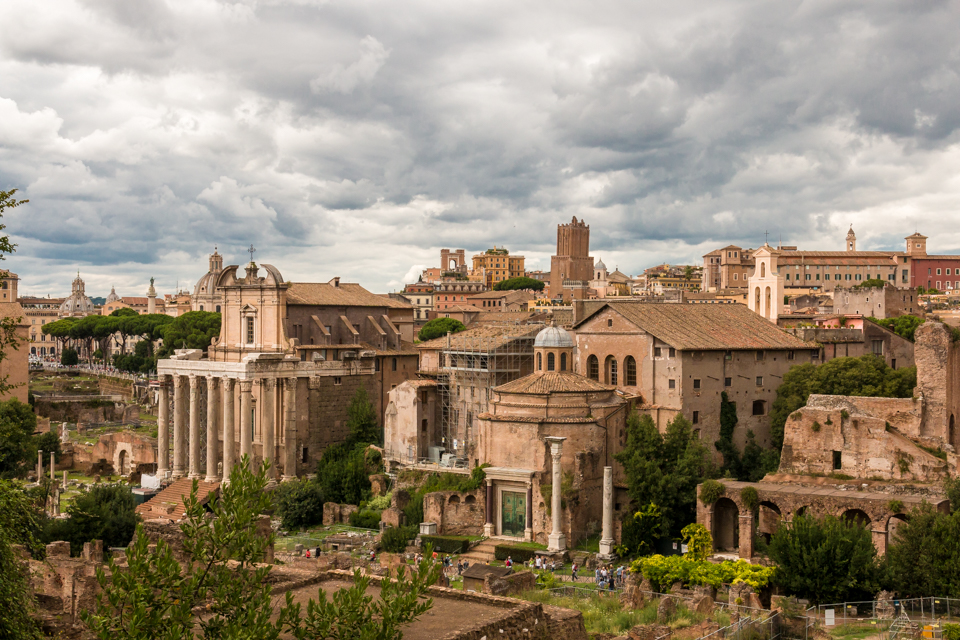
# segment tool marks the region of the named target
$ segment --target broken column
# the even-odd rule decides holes
[[[614,550],[613,516],[614,508],[613,469],[611,466],[604,467],[603,484],[602,525],[602,534],[599,546],[600,557],[605,560],[609,560],[613,559],[615,555]]]
[[[562,508],[561,489],[562,478],[561,463],[562,445],[566,438],[549,436],[544,439],[550,444],[552,463],[552,499],[551,503],[552,517],[552,531],[548,538],[548,551],[555,552],[565,551],[566,547],[565,537],[561,530],[561,512]]]
[[[38,450],[37,476],[37,481],[42,483],[43,471],[43,460],[42,456],[43,452],[42,450]]]
[[[492,479],[488,477],[486,479],[485,506],[485,522],[483,535],[488,538],[493,536],[495,532],[494,521],[494,497],[492,483]]]
[[[51,483],[54,483],[56,479],[55,476],[55,452],[51,451],[50,454],[50,477]]]

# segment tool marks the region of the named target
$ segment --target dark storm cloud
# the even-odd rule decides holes
[[[719,244],[758,245],[767,231],[789,244],[836,249],[851,222],[863,247],[895,248],[919,226],[937,252],[960,246],[957,219],[960,110],[959,2],[743,2],[457,3],[297,0],[154,0],[132,3],[115,0],[11,0],[0,9],[0,188],[18,187],[31,204],[8,213],[5,221],[20,247],[12,259],[28,291],[62,293],[78,266],[101,289],[113,281],[137,294],[151,275],[167,290],[198,278],[214,245],[240,263],[253,242],[259,259],[277,265],[288,279],[325,280],[338,275],[380,291],[398,286],[413,265],[434,265],[441,245],[479,251],[495,243],[525,254],[530,264],[548,268],[557,223],[576,215],[591,223],[593,251],[629,273],[663,260],[692,261]]]

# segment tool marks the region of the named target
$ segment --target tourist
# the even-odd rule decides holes
[[[595,569],[595,580],[596,584],[599,588],[600,585],[601,579],[601,570],[599,566]]]
[[[513,565],[512,558],[510,555],[506,560],[505,565],[506,567],[512,569]]]
[[[539,571],[542,567],[541,560],[540,556],[536,556],[535,563],[535,568]]]
[[[575,561],[572,566],[571,574],[572,578],[572,581],[577,581],[578,577],[578,569],[579,569],[578,565]]]

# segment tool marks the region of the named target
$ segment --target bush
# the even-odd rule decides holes
[[[370,467],[365,457],[366,445],[352,445],[345,442],[327,447],[317,465],[315,482],[319,485],[326,501],[346,504],[359,505],[369,494],[371,487],[369,477],[371,473],[376,473],[379,469]]]
[[[454,554],[461,554],[466,553],[469,549],[470,541],[468,537],[458,536],[421,535],[421,544],[424,546],[428,544],[432,545],[433,550],[439,553]]]
[[[105,548],[116,547],[126,547],[132,539],[138,519],[135,510],[135,505],[130,488],[119,484],[95,485],[88,491],[77,496],[67,510],[69,517],[65,519],[48,521],[44,533],[45,543],[61,540],[70,541],[72,555],[77,556],[81,553],[84,543],[102,539]]]
[[[382,511],[390,507],[392,496],[392,492],[391,492],[384,495],[373,497],[365,505],[367,509],[374,511]]]
[[[705,505],[711,505],[716,503],[725,494],[725,486],[721,483],[715,480],[707,480],[702,483],[700,491],[700,500]]]
[[[456,333],[465,330],[465,325],[458,320],[450,318],[436,318],[426,323],[421,329],[418,335],[419,341],[427,341],[444,336],[448,333]]]
[[[690,557],[673,555],[669,556],[654,555],[636,560],[631,564],[631,571],[640,574],[651,582],[655,590],[660,591],[669,587],[676,582],[689,586],[708,585],[718,589],[722,584],[746,583],[758,591],[767,586],[774,572],[774,568],[751,564],[743,560],[727,561],[717,564],[704,560],[696,560]]]
[[[944,624],[942,631],[942,637],[946,640],[960,640],[960,624]]]
[[[534,558],[538,550],[545,550],[545,547],[539,548],[532,546],[517,546],[509,544],[503,544],[495,546],[495,558],[501,561],[505,561],[509,556],[514,563],[525,563]]]
[[[368,509],[351,512],[349,516],[349,524],[354,527],[370,529],[379,529],[379,524],[381,520],[381,512]]]
[[[756,512],[759,506],[759,496],[757,490],[753,487],[744,487],[740,493],[740,497],[743,504],[749,511]]]
[[[74,366],[79,364],[79,355],[77,351],[70,347],[65,347],[61,353],[61,359],[60,363],[64,366]]]
[[[403,553],[406,549],[410,540],[416,537],[416,531],[410,527],[388,527],[383,532],[381,538],[381,545],[384,550],[391,553]]]
[[[322,523],[323,515],[324,495],[319,484],[304,479],[282,483],[278,486],[274,495],[276,508],[275,515],[280,518],[284,529],[294,530]]]

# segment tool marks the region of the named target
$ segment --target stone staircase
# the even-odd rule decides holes
[[[503,541],[488,538],[482,541],[478,544],[470,549],[467,553],[461,555],[460,558],[467,561],[472,565],[477,563],[484,564],[488,564],[495,559],[495,547]]]

